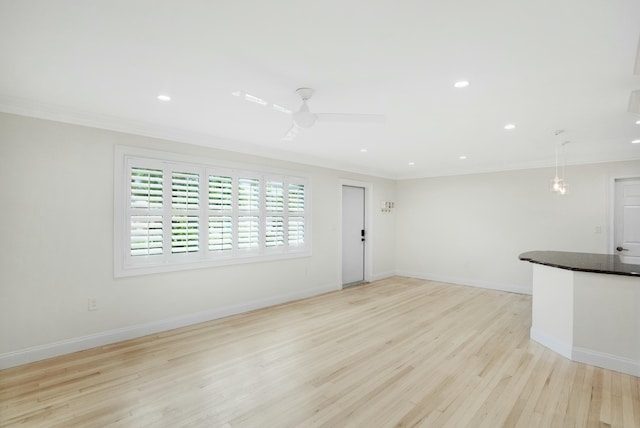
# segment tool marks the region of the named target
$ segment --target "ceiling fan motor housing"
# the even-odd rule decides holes
[[[313,93],[313,90],[309,88],[301,88],[296,90],[296,91],[303,101],[302,105],[298,111],[292,115],[293,120],[296,125],[303,128],[308,128],[312,127],[315,123],[317,118],[316,115],[310,112],[306,101],[310,98]]]
[[[315,91],[311,88],[297,88],[296,93],[300,96],[303,101],[306,101],[311,98]]]

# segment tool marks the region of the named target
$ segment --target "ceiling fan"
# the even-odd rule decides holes
[[[286,134],[282,139],[285,140],[293,140],[300,130],[306,128],[310,128],[318,121],[348,122],[365,123],[381,123],[385,121],[385,116],[378,114],[353,114],[331,113],[314,113],[310,111],[307,102],[314,94],[314,90],[310,88],[298,88],[295,92],[299,95],[302,100],[302,104],[297,112],[291,113],[293,123]]]

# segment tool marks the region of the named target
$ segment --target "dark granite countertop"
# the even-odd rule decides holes
[[[640,277],[640,265],[621,263],[619,255],[553,251],[532,251],[519,254],[519,259],[524,261],[568,270],[598,273]]]

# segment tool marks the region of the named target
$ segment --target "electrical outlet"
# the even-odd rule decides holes
[[[97,311],[98,309],[98,305],[97,298],[93,297],[88,299],[88,310],[91,311]]]

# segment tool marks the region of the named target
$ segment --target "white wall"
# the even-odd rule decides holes
[[[396,265],[398,274],[472,285],[530,293],[532,281],[531,264],[517,260],[520,253],[533,250],[549,250],[605,253],[609,252],[608,243],[610,181],[612,176],[640,175],[640,161],[631,161],[567,167],[565,172],[570,192],[562,197],[549,192],[549,183],[555,174],[552,168],[399,181],[397,187]],[[601,228],[601,233],[596,233],[596,228]]]
[[[156,139],[0,113],[0,200],[2,205],[0,232],[0,368],[173,327],[340,288],[340,184],[343,178],[371,183],[373,200],[395,200],[395,185],[393,181]],[[302,171],[312,177],[313,256],[306,258],[113,279],[113,217],[114,145],[134,146],[215,159]],[[377,279],[394,273],[394,218],[375,209],[372,214],[374,233],[372,240],[372,276]],[[98,298],[99,311],[88,312],[88,297]]]
[[[554,170],[541,169],[463,176],[394,181],[156,139],[0,113],[0,323],[0,368],[4,367],[293,299],[340,288],[340,185],[346,179],[370,184],[371,194],[372,280],[396,274],[530,293],[533,273],[530,264],[516,259],[520,252],[543,249],[607,253],[609,186],[611,176],[640,175],[640,161],[567,167],[570,194],[558,198],[547,189]],[[208,158],[302,171],[311,175],[313,188],[313,257],[307,258],[113,279],[113,160],[115,145],[128,145]],[[380,201],[396,201],[396,208],[390,213],[380,212]],[[98,298],[99,310],[91,313],[86,308],[89,296]]]

